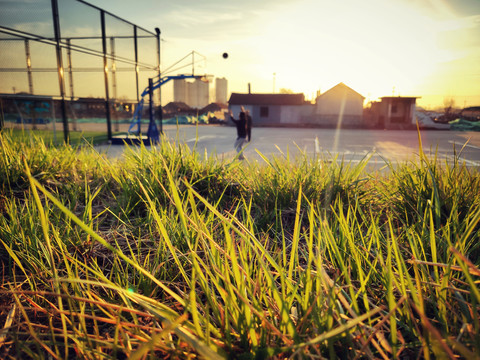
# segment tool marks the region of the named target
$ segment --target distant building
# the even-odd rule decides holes
[[[364,109],[363,104],[365,98],[360,94],[343,83],[339,83],[324,93],[317,96],[315,105],[305,101],[304,94],[274,94],[232,93],[228,102],[229,108],[236,119],[242,106],[251,113],[254,126],[304,126],[334,128],[338,127],[347,128],[362,128],[371,127],[391,129],[408,129],[415,128],[415,119],[416,97],[382,97],[380,102],[374,102],[371,107]],[[469,109],[468,115],[472,116],[478,108]]]
[[[187,84],[185,80],[186,79],[174,79],[173,82],[174,102],[185,103],[187,102]]]
[[[195,81],[191,83],[187,83],[190,85],[187,87],[188,95],[188,100],[187,104],[194,108],[200,109],[200,108],[204,107],[209,104],[209,82],[200,80],[195,78]]]
[[[312,112],[312,105],[305,102],[304,94],[254,94],[250,93],[244,94],[236,93],[232,93],[229,100],[229,108],[233,113],[234,117],[238,118],[241,106],[250,111],[252,118],[253,126],[289,126],[302,124],[302,118]]]
[[[216,78],[215,81],[215,102],[218,103],[225,104],[227,103],[227,99],[228,83],[226,78]]]
[[[471,107],[465,108],[460,112],[460,117],[467,120],[472,121],[480,121],[480,106],[475,106]]]
[[[184,79],[175,79],[173,85],[174,91],[174,102],[181,102],[185,103],[191,107],[199,109],[209,104],[209,83],[198,79],[192,82],[188,82]]]
[[[40,124],[44,125],[49,123],[55,119],[55,113],[60,114],[60,100],[55,100],[49,96],[34,95],[22,92],[23,93],[11,94],[0,94],[0,103],[1,107],[0,122],[0,129],[4,127],[10,127],[15,126],[12,124],[33,124],[33,129],[36,129],[36,125]]]
[[[416,97],[382,97],[380,102],[373,102],[367,113],[367,119],[369,124],[374,127],[389,129],[414,129],[416,126],[415,119]]]
[[[360,127],[364,126],[363,115],[363,103],[365,98],[360,94],[343,83],[339,83],[324,93],[317,96],[314,114],[306,120],[308,123],[320,126],[333,127],[341,126],[344,127]]]

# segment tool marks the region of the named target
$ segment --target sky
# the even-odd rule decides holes
[[[252,93],[277,93],[284,89],[297,93],[304,93],[307,100],[313,100],[318,92],[322,93],[341,82],[363,95],[366,103],[384,96],[418,96],[417,104],[427,108],[442,107],[451,103],[460,108],[480,104],[480,0],[245,0],[241,1],[223,0],[87,0],[87,2],[152,32],[157,26],[161,31],[161,68],[163,72],[182,58],[184,68],[168,75],[192,74],[191,59],[195,59],[195,74],[207,74],[228,79],[228,92],[248,93],[249,85]],[[0,22],[17,26],[22,30],[31,28],[47,37],[52,36],[51,14],[21,10],[23,2],[29,4],[28,10],[38,2],[48,10],[50,0],[1,0]],[[60,3],[63,36],[82,35],[98,36],[100,31],[98,11],[73,1],[68,3]],[[36,67],[45,65],[54,54],[46,45],[32,43],[32,61]],[[0,58],[6,63],[24,60],[7,60],[8,56],[24,53],[23,44],[10,43],[11,50],[0,52]],[[117,52],[133,53],[131,40],[118,40]],[[103,77],[92,74],[92,81],[83,82],[94,89],[102,89]],[[162,89],[162,101],[166,103],[174,99],[170,85]],[[90,64],[75,53],[74,63],[102,68],[103,64]],[[118,35],[133,29],[118,21]],[[43,84],[56,82],[36,80],[42,74],[35,74],[36,89]],[[89,45],[101,49],[101,41]],[[108,22],[110,32],[117,25]],[[228,58],[223,58],[222,53],[228,53]]]
[[[234,1],[230,0],[139,0],[135,1],[103,0],[90,0],[89,2],[149,30],[159,27],[161,31],[162,68],[166,68],[192,51],[202,54],[207,59],[196,65],[195,72],[228,78],[229,92],[247,92],[250,83],[252,92],[263,93],[279,92],[282,88],[305,94],[307,99],[313,99],[318,91],[324,92],[338,83],[343,82],[364,96],[368,102],[383,96],[420,96],[416,103],[427,107],[442,106],[453,99],[457,107],[480,105],[480,0],[261,0]],[[222,56],[224,51],[230,55],[226,60]]]

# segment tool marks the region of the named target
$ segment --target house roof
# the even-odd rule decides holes
[[[237,93],[232,93],[228,102],[231,105],[303,105],[305,102],[304,98],[304,94],[300,93],[301,94],[253,94],[249,93],[245,94]]]
[[[93,102],[104,103],[105,101],[105,99],[103,98],[85,97],[79,97],[78,96],[77,101],[82,102],[88,102],[92,103]]]
[[[319,96],[320,97],[321,97],[329,92],[342,88],[348,90],[348,91],[353,93],[364,99],[366,98],[342,82],[340,82],[340,83],[331,88]]]
[[[214,112],[223,110],[227,109],[227,106],[225,104],[217,103],[213,102],[215,103],[211,103],[200,110],[200,113]]]
[[[166,112],[173,112],[188,111],[192,110],[192,108],[183,102],[171,102],[169,103],[163,107],[163,110]]]
[[[399,99],[399,100],[403,99],[407,100],[411,100],[419,98],[420,97],[411,97],[395,96],[385,96],[387,97],[382,97],[379,99]]]
[[[22,92],[14,94],[12,94],[4,93],[0,94],[0,98],[10,98],[20,100],[40,100],[38,101],[45,100],[52,100],[53,98],[52,96],[34,95]]]

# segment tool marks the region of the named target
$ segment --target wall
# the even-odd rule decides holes
[[[281,123],[281,106],[275,105],[276,106],[268,105],[243,105],[245,109],[249,111],[252,119],[253,126],[265,126],[279,124]],[[230,105],[229,109],[232,110],[234,118],[238,120],[241,105]],[[262,107],[268,107],[268,116],[262,116]],[[232,124],[231,120],[229,124]]]
[[[414,116],[415,102],[409,99],[399,98],[391,98],[387,99],[382,99],[382,103],[385,102],[385,104],[382,108],[386,120],[385,123],[385,127],[391,129],[409,129],[414,127]]]
[[[341,89],[333,89],[317,98],[316,113],[319,115],[335,115],[338,117],[343,106],[343,115],[350,116],[350,115],[357,116],[362,116],[363,110],[363,98],[357,94],[346,91],[340,88]]]
[[[254,105],[253,108],[253,112],[252,117],[254,125],[261,126],[265,126],[275,124],[279,124],[281,117],[281,106],[277,105]],[[262,108],[268,108],[268,116],[262,116]]]
[[[365,126],[363,118],[363,97],[346,86],[336,86],[317,98],[315,112],[312,116],[305,116],[302,120],[307,124],[326,127],[348,127],[352,128]]]
[[[312,114],[314,110],[314,105],[304,104],[306,105],[299,105],[283,106],[281,110],[281,114],[280,123],[283,124],[294,124],[303,125],[303,118]]]

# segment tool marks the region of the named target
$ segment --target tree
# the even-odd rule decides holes
[[[443,118],[445,122],[448,122],[453,120],[457,118],[457,115],[454,109],[455,103],[455,101],[453,97],[445,97],[443,101],[444,107],[444,114],[442,118]]]
[[[290,89],[285,88],[281,88],[279,91],[280,94],[294,94],[294,92]]]
[[[455,105],[455,101],[453,97],[444,97],[443,103],[444,105],[444,110],[445,114],[449,114],[452,112],[453,108]]]

